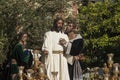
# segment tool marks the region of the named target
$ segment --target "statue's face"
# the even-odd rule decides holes
[[[72,31],[73,29],[73,24],[69,24],[67,29],[69,30],[67,31]]]
[[[27,34],[23,34],[22,39],[22,41],[27,41]]]
[[[57,25],[58,29],[63,27],[63,21],[61,20],[60,19],[57,23]]]
[[[68,27],[66,29],[66,33],[75,32],[79,31],[78,30],[78,26],[77,28],[73,23],[68,24]]]
[[[66,30],[67,33],[71,32],[72,30],[73,32],[73,24],[71,24],[73,23],[69,24]]]

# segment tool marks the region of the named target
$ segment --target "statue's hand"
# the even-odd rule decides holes
[[[46,55],[48,55],[48,51],[46,50],[45,50],[42,52]]]
[[[80,60],[85,60],[85,56],[82,54],[80,54],[79,59]]]
[[[79,56],[74,56],[73,59],[75,60],[79,60]]]
[[[62,37],[59,41],[59,44],[63,46],[68,42],[64,39]]]

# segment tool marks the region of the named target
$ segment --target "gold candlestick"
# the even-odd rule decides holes
[[[108,65],[111,70],[113,63],[112,57],[113,59],[114,54],[111,53],[107,55],[108,57]]]
[[[39,76],[40,80],[45,80],[45,75],[46,77],[45,72],[45,68],[44,64],[40,64],[39,67]]]
[[[104,74],[104,80],[109,80],[109,76],[111,75],[107,74]]]
[[[112,66],[114,66],[114,71],[113,72],[115,77],[118,78],[119,70],[119,65],[120,64],[116,63]]]
[[[25,80],[23,78],[23,74],[24,66],[20,66],[19,69],[19,80]]]
[[[35,70],[39,68],[39,59],[38,55],[37,57],[38,53],[34,53],[34,62],[33,69]]]
[[[109,75],[110,77],[109,73],[110,71],[106,63],[104,63],[103,72],[104,70],[104,80],[109,80]]]
[[[29,80],[33,80],[32,75],[34,72],[32,69],[28,69],[27,72],[27,79]]]
[[[104,65],[103,70],[105,74],[109,74],[109,68],[108,68],[106,63],[104,63]]]
[[[93,67],[94,73],[94,79],[98,79],[99,75],[98,77],[98,71],[99,67],[95,67],[94,69]]]

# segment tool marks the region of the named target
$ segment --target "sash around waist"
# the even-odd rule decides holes
[[[63,54],[63,51],[59,50],[53,50],[52,53],[55,54]]]

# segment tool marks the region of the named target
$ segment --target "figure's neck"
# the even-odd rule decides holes
[[[20,41],[19,43],[23,45],[24,45],[24,41]]]

